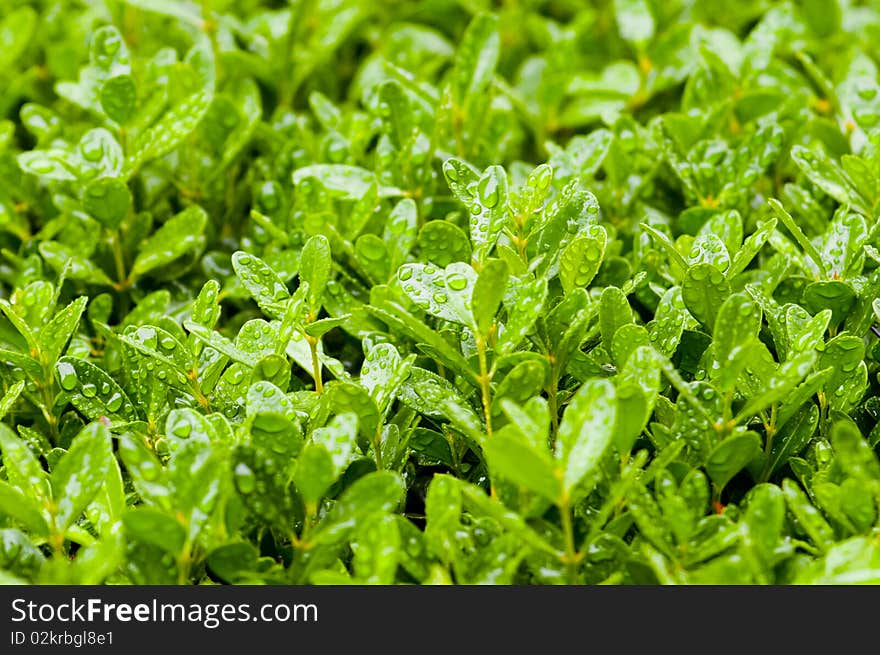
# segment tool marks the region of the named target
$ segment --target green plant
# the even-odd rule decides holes
[[[640,0],[487,3],[318,1],[181,3],[151,0],[76,3],[0,1],[0,352],[0,581],[85,584],[302,583],[687,584],[880,582],[880,485],[877,321],[880,317],[880,105],[877,101],[880,11],[854,0],[779,2]]]

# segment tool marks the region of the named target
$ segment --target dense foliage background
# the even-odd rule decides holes
[[[878,342],[872,328],[880,313],[880,103],[878,97],[880,6],[845,0],[406,1],[374,0],[0,2],[0,581],[48,583],[723,583],[880,582]]]

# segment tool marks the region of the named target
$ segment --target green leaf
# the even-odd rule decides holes
[[[73,440],[70,448],[61,458],[53,470],[50,479],[55,509],[54,514],[56,527],[61,532],[66,531],[79,517],[88,504],[92,501],[101,489],[104,483],[105,470],[110,464],[112,457],[110,434],[108,429],[100,423],[92,423],[84,428]]]
[[[719,489],[723,489],[731,479],[749,463],[760,455],[762,445],[760,436],[753,432],[748,432],[729,437],[716,446],[709,455],[705,465],[706,471],[713,482]]]
[[[834,541],[834,534],[832,529],[818,511],[810,502],[799,486],[788,478],[782,481],[782,488],[788,509],[793,516],[797,524],[819,550],[825,552],[830,544]]]
[[[329,191],[342,200],[356,200],[368,193],[370,187],[377,184],[377,179],[374,173],[360,167],[338,164],[314,164],[296,170],[293,175],[293,182],[297,185],[310,178],[316,179]],[[383,198],[401,195],[401,190],[395,187],[379,185],[378,190],[378,195]]]
[[[266,316],[273,318],[280,318],[284,313],[287,300],[291,297],[287,287],[275,271],[270,268],[264,261],[257,257],[242,251],[236,251],[232,256],[232,265],[237,277]]]
[[[172,107],[154,124],[140,134],[135,140],[125,163],[126,170],[132,174],[145,164],[169,153],[183,143],[194,131],[201,121],[212,101],[212,94],[205,91],[199,91],[185,98]]]
[[[57,313],[48,324],[41,329],[39,336],[39,346],[45,360],[52,365],[59,357],[78,326],[82,314],[88,301],[88,297],[79,297]]]
[[[554,462],[549,452],[541,450],[518,431],[508,426],[492,435],[483,448],[492,474],[508,480],[540,495],[552,502],[559,502],[562,494],[562,482],[558,476]]]
[[[498,18],[489,14],[478,14],[471,22],[463,35],[456,54],[453,70],[453,90],[456,101],[462,106],[467,102],[474,102],[485,90],[493,78],[500,55],[501,44],[498,32]]]
[[[619,33],[624,40],[638,44],[642,44],[650,40],[654,36],[655,25],[649,4],[646,0],[614,0],[614,7]]]
[[[123,523],[127,534],[137,541],[154,546],[176,557],[182,552],[186,539],[186,532],[179,522],[164,512],[147,507],[136,507],[127,511],[123,516]]]
[[[300,280],[308,285],[308,304],[312,313],[316,315],[320,308],[324,292],[330,278],[332,262],[329,241],[322,235],[315,235],[307,241],[301,253],[299,274]]]
[[[110,418],[117,418],[124,421],[135,421],[139,417],[135,407],[121,387],[102,369],[82,359],[65,356],[58,361],[55,367],[56,379],[63,390],[70,394],[72,404],[89,420],[98,420],[103,416]]]
[[[24,528],[38,536],[47,536],[49,532],[49,526],[42,512],[42,508],[36,499],[30,497],[8,483],[0,479],[0,515],[5,515],[20,524]]]
[[[722,273],[712,264],[702,263],[688,269],[682,284],[682,295],[685,305],[693,316],[710,330],[714,331],[716,317],[722,304],[730,292],[729,284]]]
[[[311,542],[315,544],[324,544],[337,543],[348,535],[355,526],[359,526],[369,518],[379,514],[386,514],[394,510],[403,498],[405,487],[403,481],[397,473],[386,471],[377,471],[361,477],[346,490],[311,537]]]
[[[811,182],[834,199],[843,204],[851,206],[864,214],[870,214],[871,209],[864,204],[859,196],[853,190],[846,175],[837,163],[832,160],[822,148],[811,149],[797,145],[792,148],[791,156],[794,161]]]
[[[92,181],[83,189],[83,209],[90,215],[107,228],[116,229],[128,213],[132,205],[132,196],[126,184],[117,178],[103,177]]]
[[[303,449],[298,456],[293,476],[296,487],[306,504],[317,504],[336,479],[337,473],[332,457],[326,447],[321,443],[312,442],[305,445]]]
[[[446,221],[435,220],[426,223],[419,233],[418,238],[419,249],[423,257],[436,266],[444,268],[454,262],[469,262],[471,257],[471,247],[467,235],[456,225]]]
[[[187,253],[202,248],[204,241],[203,235],[208,219],[204,210],[194,205],[177,214],[164,223],[142,246],[132,266],[131,278],[139,277],[155,269],[170,263]]]
[[[17,436],[4,424],[0,424],[0,451],[7,479],[11,484],[30,497],[41,500],[49,499],[49,489],[47,476],[41,464],[26,442]]]
[[[600,332],[606,351],[611,352],[614,334],[623,326],[632,323],[632,310],[624,293],[616,287],[606,287],[601,293],[599,305],[599,322]]]
[[[482,335],[487,335],[495,320],[495,315],[505,295],[509,273],[507,265],[503,260],[488,260],[480,271],[473,286],[470,305],[476,328]],[[451,285],[450,280],[447,276],[447,286]]]
[[[474,324],[471,299],[478,275],[469,265],[456,262],[441,270],[433,265],[416,263],[403,265],[398,272],[396,282],[413,303],[430,314],[442,319],[470,326]]]
[[[600,226],[591,226],[588,235],[577,237],[568,244],[562,252],[560,259],[559,270],[560,280],[565,291],[568,292],[575,288],[587,287],[593,279],[601,266],[607,244],[607,236],[604,228]]]
[[[831,442],[836,454],[840,466],[847,475],[871,485],[876,485],[880,479],[880,464],[872,449],[853,423],[841,421],[834,424],[831,431]]]
[[[779,429],[778,433],[774,435],[766,469],[768,476],[780,469],[790,458],[795,456],[806,447],[813,435],[818,424],[819,412],[817,406],[811,403],[803,406]]]
[[[606,380],[592,380],[583,384],[573,397],[565,411],[558,432],[559,447],[556,456],[559,463],[563,470],[563,487],[568,495],[586,478],[596,470],[604,454],[612,441],[616,416],[616,392],[614,386]]]

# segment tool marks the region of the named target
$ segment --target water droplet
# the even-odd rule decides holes
[[[450,289],[457,291],[460,291],[465,289],[467,285],[467,280],[464,276],[455,274],[448,277],[447,279],[447,283]]]
[[[77,387],[78,379],[74,366],[68,362],[60,362],[57,366],[57,370],[60,384],[63,389],[67,391],[71,391]]]
[[[433,297],[434,301],[438,303],[446,303],[448,299],[447,295],[442,293],[435,293]]]
[[[184,422],[177,425],[172,429],[172,433],[176,436],[182,438],[188,438],[192,431],[192,425],[188,422]]]
[[[92,398],[96,396],[97,392],[97,388],[94,384],[88,383],[82,386],[81,392],[84,396],[88,398]]]
[[[237,489],[240,493],[249,494],[255,490],[256,480],[254,472],[244,463],[240,463],[236,465],[234,472],[234,477]]]
[[[122,406],[123,400],[122,396],[118,393],[115,393],[107,400],[106,405],[107,409],[111,412],[115,412],[119,410]]]
[[[481,180],[478,186],[478,192],[480,200],[484,206],[491,208],[498,204],[499,199],[498,182],[494,176],[487,176]]]

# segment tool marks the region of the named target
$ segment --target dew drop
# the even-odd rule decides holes
[[[59,382],[62,388],[67,391],[71,391],[76,388],[78,382],[78,378],[73,365],[67,362],[60,362],[57,366],[57,370],[59,378]]]

